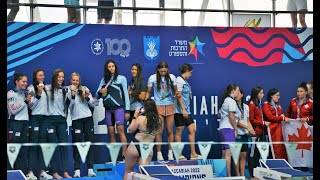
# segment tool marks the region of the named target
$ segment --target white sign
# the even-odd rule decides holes
[[[241,14],[233,13],[232,16],[232,26],[235,27],[271,27],[271,15],[269,14]]]
[[[99,99],[99,105],[95,107],[93,113],[94,129],[94,134],[108,134],[108,130],[107,126],[105,122],[101,122],[101,121],[105,121],[105,109],[103,105],[103,100],[101,99]],[[101,123],[99,126],[100,121]]]
[[[186,166],[168,166],[175,176],[179,176],[188,179],[210,179],[214,177],[213,175],[212,166],[210,165],[190,165]]]

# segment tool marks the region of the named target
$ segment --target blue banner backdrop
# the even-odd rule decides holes
[[[296,96],[297,86],[303,81],[309,81],[313,79],[313,29],[265,28],[239,28],[205,27],[169,27],[147,26],[63,24],[49,23],[7,23],[7,79],[8,89],[13,88],[13,72],[21,72],[27,74],[30,84],[32,80],[33,69],[40,68],[44,69],[46,77],[46,83],[50,83],[52,73],[57,67],[65,70],[65,79],[68,84],[70,74],[75,71],[80,73],[82,80],[82,84],[88,86],[92,93],[96,92],[100,81],[103,76],[103,66],[107,59],[115,60],[119,68],[119,73],[127,77],[127,81],[131,80],[130,68],[133,63],[140,63],[143,68],[143,77],[147,81],[149,76],[155,73],[156,65],[161,61],[166,61],[169,65],[170,73],[178,75],[178,67],[184,63],[191,63],[194,69],[192,76],[189,81],[193,91],[192,108],[192,114],[196,123],[196,141],[219,141],[217,115],[219,102],[224,89],[229,83],[236,83],[244,90],[245,96],[249,95],[252,87],[258,85],[263,86],[265,95],[270,88],[278,88],[281,93],[280,103],[285,111],[288,106],[290,99]],[[107,147],[98,145],[95,149],[95,163],[103,163],[110,160]],[[96,141],[108,142],[109,138],[104,130],[105,124],[97,125],[103,119],[95,119]],[[212,147],[208,158],[221,158],[221,147],[216,145]],[[182,153],[189,158],[190,149],[187,144]],[[181,140],[188,141],[186,130]],[[167,147],[163,146],[164,158],[166,158]],[[164,140],[168,139],[164,133]]]

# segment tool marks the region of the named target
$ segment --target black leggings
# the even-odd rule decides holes
[[[253,170],[255,167],[259,167],[260,165],[259,166],[260,153],[257,147],[256,148],[256,144],[252,144],[250,151],[249,149],[248,162],[248,168],[250,175],[250,177],[253,177]],[[267,136],[259,135],[257,135],[256,140],[256,142],[267,142],[269,141]],[[269,154],[267,158],[269,159],[272,158],[272,154],[270,146],[269,147]],[[254,149],[254,150],[252,149],[253,147]]]

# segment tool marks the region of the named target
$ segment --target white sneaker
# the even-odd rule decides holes
[[[170,151],[169,149],[168,154],[168,160],[174,160],[173,154],[171,149]]]
[[[164,159],[161,152],[157,152],[157,161],[164,161]]]
[[[37,177],[33,174],[35,173],[31,172],[26,175],[27,180],[37,180]]]
[[[187,160],[187,158],[185,156],[181,155],[180,154],[179,160]]]
[[[80,170],[78,169],[74,171],[74,176],[72,177],[77,178],[81,177],[80,174]]]
[[[42,180],[53,179],[53,177],[45,172],[44,171],[41,175],[40,173],[40,179]]]
[[[204,158],[200,155],[196,155],[198,156],[192,156],[194,157],[190,156],[190,160],[195,160],[202,159]]]
[[[88,177],[96,177],[96,175],[93,170],[94,169],[88,169]]]

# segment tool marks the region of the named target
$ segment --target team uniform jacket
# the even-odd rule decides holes
[[[130,103],[129,96],[127,88],[127,81],[125,77],[121,75],[118,75],[116,80],[114,80],[110,83],[105,82],[104,78],[102,78],[95,96],[99,99],[99,98],[103,98],[103,103],[106,110],[114,110],[118,109],[122,107],[127,111],[131,110],[130,109]],[[107,88],[107,95],[103,96],[99,93],[98,92],[104,85],[108,85]]]
[[[71,118],[71,120],[75,120],[84,118],[92,116],[92,113],[90,109],[89,110],[89,106],[94,107],[95,107],[95,101],[92,96],[91,94],[86,98],[85,98],[82,100],[79,94],[80,93],[76,93],[74,97],[71,96],[71,91],[68,85],[68,90],[69,88],[67,95],[69,99],[71,99],[70,105],[69,106]],[[86,86],[82,86],[82,92],[84,95],[85,91],[90,91]],[[79,90],[78,92],[80,92]]]
[[[61,89],[59,88],[54,90],[54,101],[52,101],[51,97],[52,95],[51,90],[52,86],[50,85],[45,86],[48,88],[47,90],[49,101],[49,115],[59,115],[65,117],[66,117],[67,113],[67,109],[69,102],[70,104],[70,100],[67,96],[67,94],[64,98],[63,94],[66,93],[66,89]]]
[[[31,101],[29,103],[29,107],[32,111],[31,115],[48,115],[49,101],[48,97],[44,90],[42,91],[41,96],[38,96],[35,91],[35,89],[33,85],[31,85],[27,88],[30,93],[34,94],[35,95],[31,97]],[[45,88],[47,88],[48,88],[48,85],[46,85]],[[48,90],[46,89],[46,90],[48,94]]]
[[[282,129],[281,122],[284,121],[284,117],[281,116],[283,113],[282,109],[279,103],[275,103],[276,108],[266,101],[263,105],[262,110],[263,110],[264,120],[267,121],[271,122],[269,126],[270,132],[269,136],[271,137],[272,142],[283,142],[284,140],[282,133]],[[284,144],[273,144],[274,158],[277,159],[285,159],[287,160],[286,148],[285,148]]]
[[[265,127],[264,128],[263,114],[262,109],[255,105],[253,101],[250,101],[249,104],[249,119],[253,127],[256,134],[258,135],[262,135]]]
[[[309,125],[313,125],[313,100],[306,98],[306,101],[299,107],[297,103],[297,98],[293,98],[290,102],[289,106],[286,113],[286,117],[292,118],[294,119],[298,118],[298,108],[300,112],[299,118],[307,118],[309,119],[308,122]]]
[[[9,119],[14,120],[29,120],[28,109],[28,105],[26,101],[25,94],[18,92],[12,91],[14,90],[9,90],[7,93],[7,107],[8,111]]]

